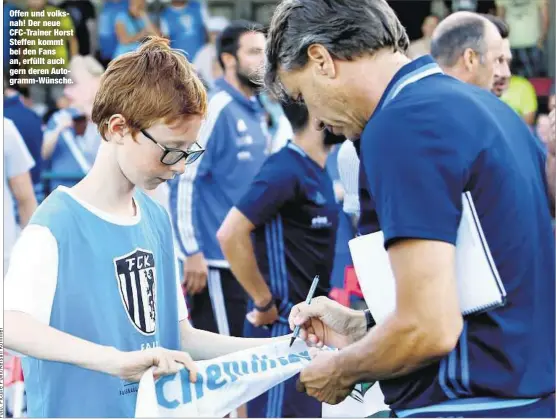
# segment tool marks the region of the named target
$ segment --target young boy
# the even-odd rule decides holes
[[[270,339],[244,339],[222,336],[194,329],[187,320],[187,312],[177,279],[169,215],[161,207],[136,188],[151,190],[185,170],[185,166],[198,158],[203,152],[194,142],[208,105],[205,90],[190,64],[181,53],[170,49],[166,40],[154,37],[136,51],[123,55],[111,63],[103,77],[94,105],[92,118],[104,140],[92,169],[83,180],[72,188],[59,187],[39,207],[14,249],[5,284],[5,342],[7,348],[22,354],[28,401],[28,414],[33,417],[132,417],[135,409],[137,382],[147,369],[155,365],[155,376],[175,373],[184,365],[195,374],[194,359],[206,359],[267,343]]]

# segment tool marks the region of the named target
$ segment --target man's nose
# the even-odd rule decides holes
[[[511,75],[511,71],[507,62],[503,63],[500,70],[500,76],[503,77],[510,77]]]

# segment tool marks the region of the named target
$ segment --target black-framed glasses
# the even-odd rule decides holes
[[[171,166],[177,164],[180,160],[185,159],[185,165],[191,164],[197,160],[201,156],[205,150],[196,142],[186,151],[179,149],[166,147],[158,142],[147,132],[143,129],[139,131],[164,151],[160,160],[163,164]]]

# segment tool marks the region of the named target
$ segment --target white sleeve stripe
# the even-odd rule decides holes
[[[210,16],[206,2],[203,0],[201,0],[201,12],[203,23],[205,27],[208,26],[208,22],[210,18]]]
[[[187,253],[192,254],[196,253],[199,249],[199,245],[196,238],[193,223],[193,191],[195,179],[200,165],[203,159],[204,154],[192,164],[187,167],[183,175],[181,175],[178,183],[176,204],[178,237]],[[232,100],[231,96],[227,93],[223,91],[218,93],[210,100],[208,108],[208,118],[203,124],[200,130],[197,141],[201,147],[206,148],[217,121],[222,111]]]
[[[67,129],[62,133],[62,137],[68,148],[73,157],[80,167],[84,174],[88,173],[90,169],[90,166],[85,157],[83,153],[79,148],[76,143],[75,139],[71,133]]]
[[[353,144],[347,142],[341,146],[338,155],[338,169],[345,191],[351,194],[358,194],[359,182],[359,168],[360,162]]]
[[[181,281],[181,276],[179,270],[179,262],[177,261],[175,262],[176,274],[177,298],[178,317],[178,321],[188,320],[188,311],[184,295],[182,290]]]
[[[340,180],[344,187],[345,194],[344,199],[344,211],[351,213],[359,213],[359,172],[360,162],[355,147],[351,141],[347,140],[342,144],[338,153],[338,171],[340,176]]]

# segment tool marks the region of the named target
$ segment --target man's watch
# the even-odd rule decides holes
[[[364,311],[366,322],[366,326],[368,332],[372,327],[376,325],[376,323],[369,309],[365,309]]]
[[[263,306],[257,306],[255,303],[254,307],[257,311],[262,312],[267,312],[271,310],[275,305],[275,302],[273,298],[271,298],[268,304],[267,304]]]

